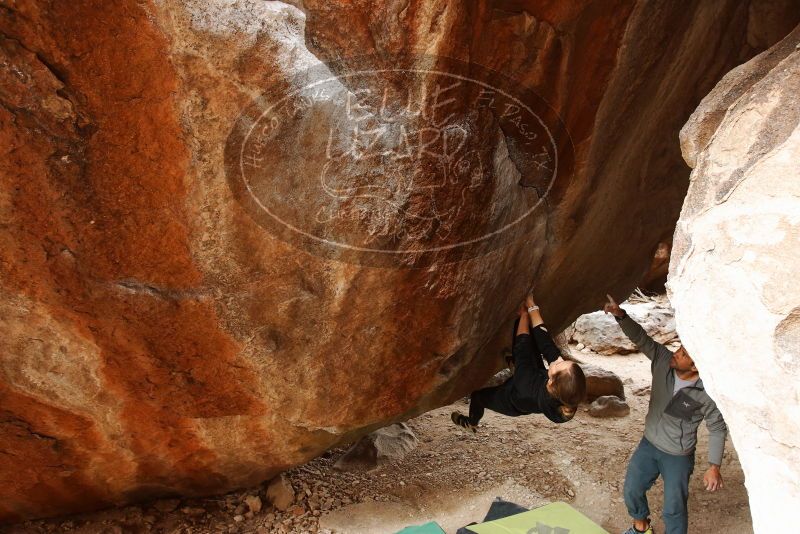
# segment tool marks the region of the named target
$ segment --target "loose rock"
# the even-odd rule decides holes
[[[262,502],[260,497],[256,495],[248,495],[244,501],[248,507],[250,511],[256,514],[260,512],[262,508]]]
[[[153,503],[153,507],[160,512],[164,513],[168,513],[174,511],[179,507],[180,503],[180,499],[163,499]]]
[[[336,468],[345,471],[372,470],[387,460],[397,460],[403,457],[417,446],[418,440],[409,427],[404,423],[398,423],[380,429],[362,438],[335,463]]]
[[[295,494],[291,484],[283,474],[270,481],[266,491],[266,497],[279,511],[286,511],[293,502],[295,498]]]
[[[591,405],[589,411],[589,415],[599,418],[618,417],[622,417],[627,416],[630,412],[630,407],[625,401],[615,396],[603,396],[595,400]]]
[[[587,402],[591,402],[602,396],[612,395],[623,399],[625,398],[624,387],[622,381],[619,376],[612,372],[591,364],[580,364],[587,381]]]

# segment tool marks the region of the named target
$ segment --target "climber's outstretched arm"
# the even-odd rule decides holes
[[[525,301],[526,310],[530,319],[532,336],[538,353],[550,364],[563,359],[560,351],[554,342],[545,325],[539,307],[535,302],[532,293],[529,293]]]

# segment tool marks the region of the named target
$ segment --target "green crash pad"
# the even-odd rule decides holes
[[[517,514],[504,518],[466,527],[469,530],[478,534],[608,534],[608,532],[597,525],[585,516],[564,502],[555,502],[530,511]]]
[[[418,526],[413,526],[407,527],[395,534],[445,534],[444,530],[435,522],[431,522]]]

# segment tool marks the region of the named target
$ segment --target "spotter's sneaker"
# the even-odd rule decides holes
[[[634,526],[632,526],[627,530],[622,534],[654,534],[654,532],[652,528],[649,523],[651,522],[648,519],[648,527],[645,531],[641,531],[637,530]]]
[[[477,427],[471,424],[469,418],[457,411],[451,413],[451,419],[453,423],[467,430],[471,430],[473,433],[477,433]]]

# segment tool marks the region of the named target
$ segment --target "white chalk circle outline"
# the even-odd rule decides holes
[[[254,122],[242,140],[239,152],[239,164],[240,174],[249,195],[261,209],[280,224],[299,234],[327,245],[362,252],[404,255],[445,251],[484,241],[516,225],[534,212],[542,203],[548,195],[555,181],[558,170],[558,148],[550,130],[533,110],[517,98],[502,90],[480,81],[456,74],[435,70],[404,68],[397,69],[360,70],[355,72],[331,77],[313,82],[287,94],[264,111]],[[499,93],[522,106],[536,119],[547,134],[554,153],[554,170],[547,188],[535,205],[515,220],[500,228],[478,238],[447,245],[424,249],[392,250],[367,248],[329,240],[307,232],[284,221],[269,210],[252,190],[244,170],[244,149],[253,131],[271,111],[288,99],[308,89],[324,83],[367,74],[374,74],[392,72],[441,75],[476,84]],[[552,110],[556,119],[561,120],[554,109],[543,99],[537,95],[542,103]]]

